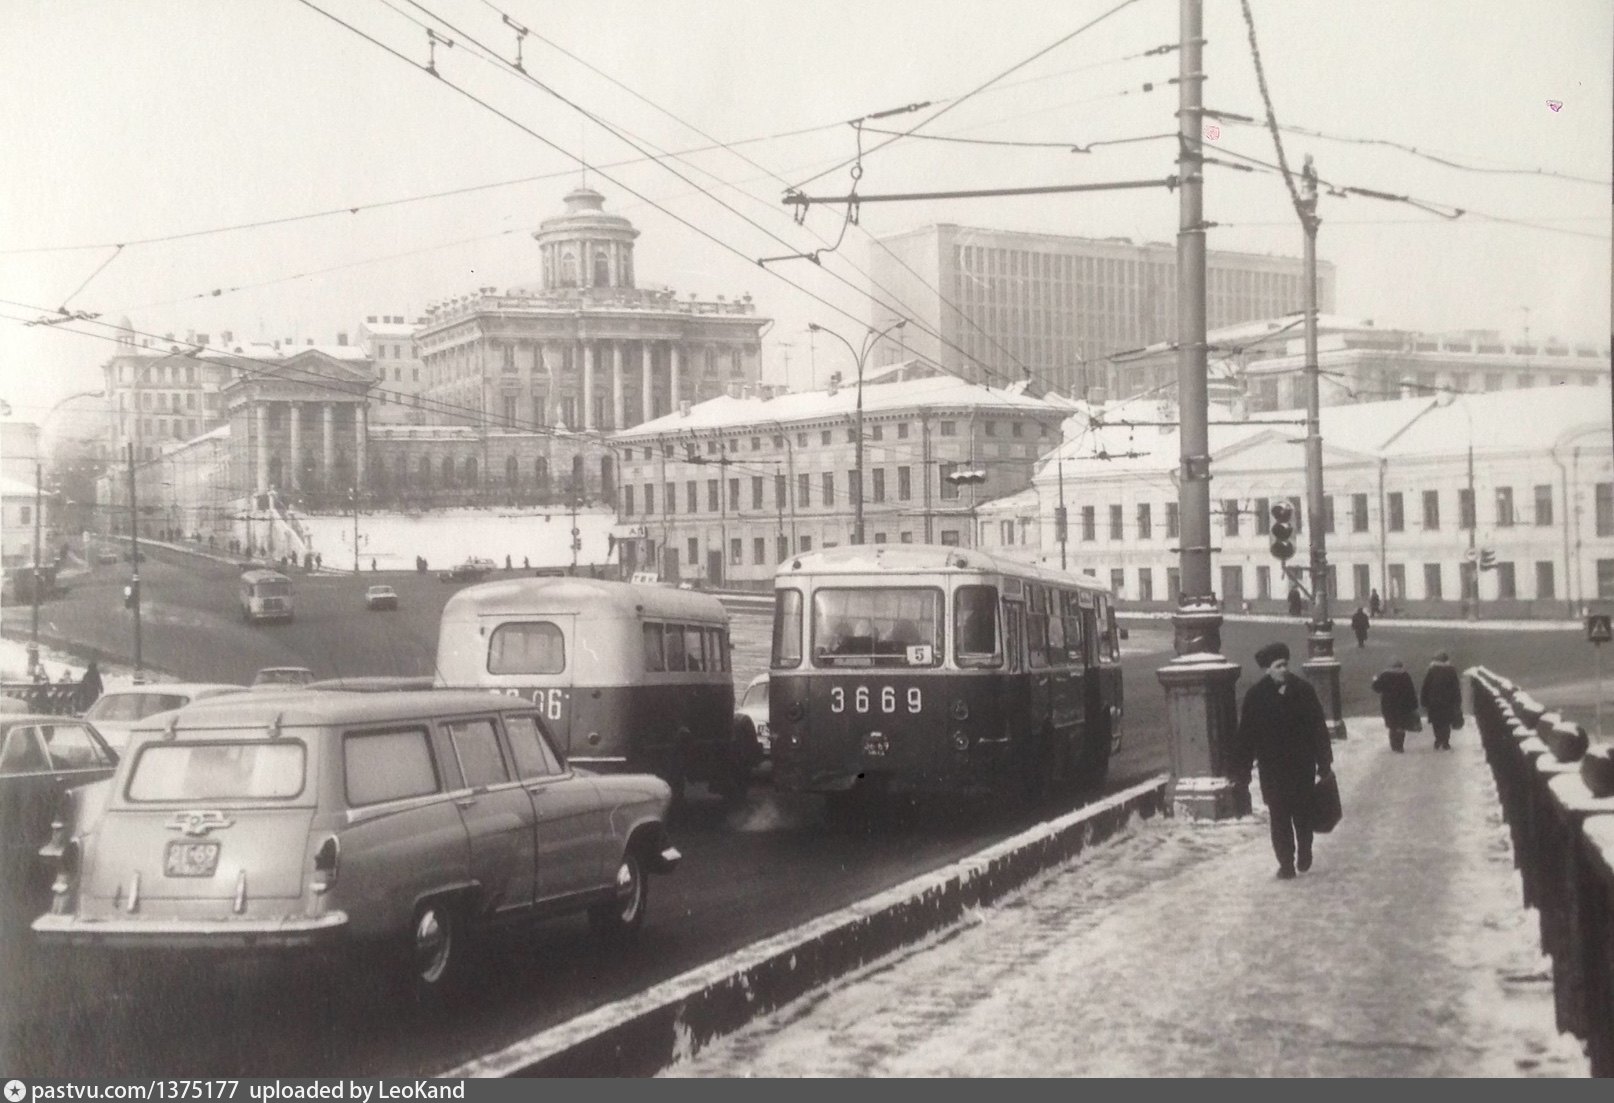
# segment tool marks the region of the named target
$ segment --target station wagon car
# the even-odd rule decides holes
[[[645,775],[596,776],[570,767],[556,751],[535,705],[482,691],[363,693],[315,691],[239,697],[198,704],[134,733],[93,828],[64,842],[49,911],[32,926],[42,942],[136,951],[293,951],[370,946],[395,952],[420,995],[447,992],[462,978],[467,941],[491,923],[586,911],[594,931],[609,939],[632,935],[645,920],[649,873],[671,872],[681,860],[663,825],[671,794],[664,781]]]

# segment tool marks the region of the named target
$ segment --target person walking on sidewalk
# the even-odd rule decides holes
[[[1382,600],[1376,588],[1371,588],[1369,598],[1369,611],[1371,616],[1376,618],[1382,614]]]
[[[1434,735],[1435,749],[1451,750],[1450,740],[1452,729],[1463,726],[1462,694],[1459,676],[1451,663],[1447,652],[1441,651],[1435,655],[1422,681],[1419,698],[1428,716]]]
[[[1289,616],[1298,617],[1303,615],[1305,610],[1304,600],[1298,588],[1291,588],[1288,597],[1288,606]]]
[[[1417,692],[1411,677],[1400,660],[1392,658],[1388,667],[1373,677],[1371,688],[1380,695],[1381,715],[1386,726],[1391,750],[1397,753],[1403,753],[1406,732],[1421,730]]]
[[[1279,863],[1278,878],[1291,879],[1312,867],[1313,832],[1310,823],[1310,805],[1314,780],[1330,775],[1333,757],[1325,716],[1316,692],[1309,683],[1289,671],[1290,650],[1285,644],[1276,641],[1257,650],[1255,660],[1265,673],[1245,695],[1232,757],[1238,783],[1248,785],[1252,764],[1259,764],[1260,790],[1269,812],[1272,845]]]
[[[1350,626],[1357,640],[1359,649],[1364,647],[1370,625],[1369,613],[1359,604],[1350,619]]]

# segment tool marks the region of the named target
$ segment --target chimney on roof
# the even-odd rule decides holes
[[[681,399],[679,403],[679,413],[681,417],[690,417],[691,403],[688,399]]]
[[[307,337],[309,338],[305,338],[305,345],[310,346],[314,344],[312,337]]]
[[[210,335],[205,333],[197,334],[196,343],[205,347],[210,344]]]
[[[371,315],[366,318],[366,324],[373,324],[377,323],[377,316]]]
[[[226,330],[221,332],[221,343],[227,346],[234,345],[233,335],[233,331]]]
[[[345,347],[348,343],[348,336],[346,332],[337,332],[337,343],[339,347]]]
[[[841,379],[841,373],[837,372],[830,375],[826,389],[827,395],[832,396],[836,395],[838,391]]]
[[[727,396],[733,399],[737,399],[745,397],[745,389],[743,383],[736,381],[729,381],[726,386],[726,390]]]

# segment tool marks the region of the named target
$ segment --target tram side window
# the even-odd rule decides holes
[[[1082,665],[1084,660],[1081,621],[1078,594],[1070,592],[1064,592],[1059,595],[1062,611],[1067,661],[1074,665]]]
[[[1048,623],[1047,592],[1042,586],[1027,585],[1026,625],[1028,666],[1034,669],[1045,668],[1048,664]]]
[[[518,622],[500,625],[493,632],[489,642],[488,672],[494,674],[558,674],[565,670],[565,649],[563,633],[558,626],[550,622]]]
[[[642,625],[643,637],[644,669],[648,672],[661,672],[666,670],[664,655],[664,628],[660,623],[646,623]]]
[[[770,665],[774,669],[794,668],[800,665],[802,658],[801,648],[803,599],[800,590],[783,589],[776,592]]]
[[[1003,658],[999,642],[996,618],[998,595],[997,587],[981,585],[960,586],[955,593],[955,620],[956,660],[960,666],[980,667],[1001,665]]]
[[[666,670],[680,672],[687,670],[687,654],[684,643],[682,625],[665,625]]]
[[[1113,661],[1119,659],[1118,636],[1113,607],[1107,597],[1100,595],[1098,601],[1096,617],[1098,626],[1099,640],[1098,654],[1100,661]]]
[[[697,626],[685,626],[684,635],[687,652],[687,669],[692,672],[703,672],[708,669],[703,646],[703,633],[701,628]]]

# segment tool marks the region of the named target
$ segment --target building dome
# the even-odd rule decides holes
[[[543,268],[542,287],[546,290],[577,288],[633,288],[633,243],[639,233],[625,217],[603,211],[605,196],[586,186],[580,186],[565,196],[565,213],[543,221],[533,235],[539,243]]]

